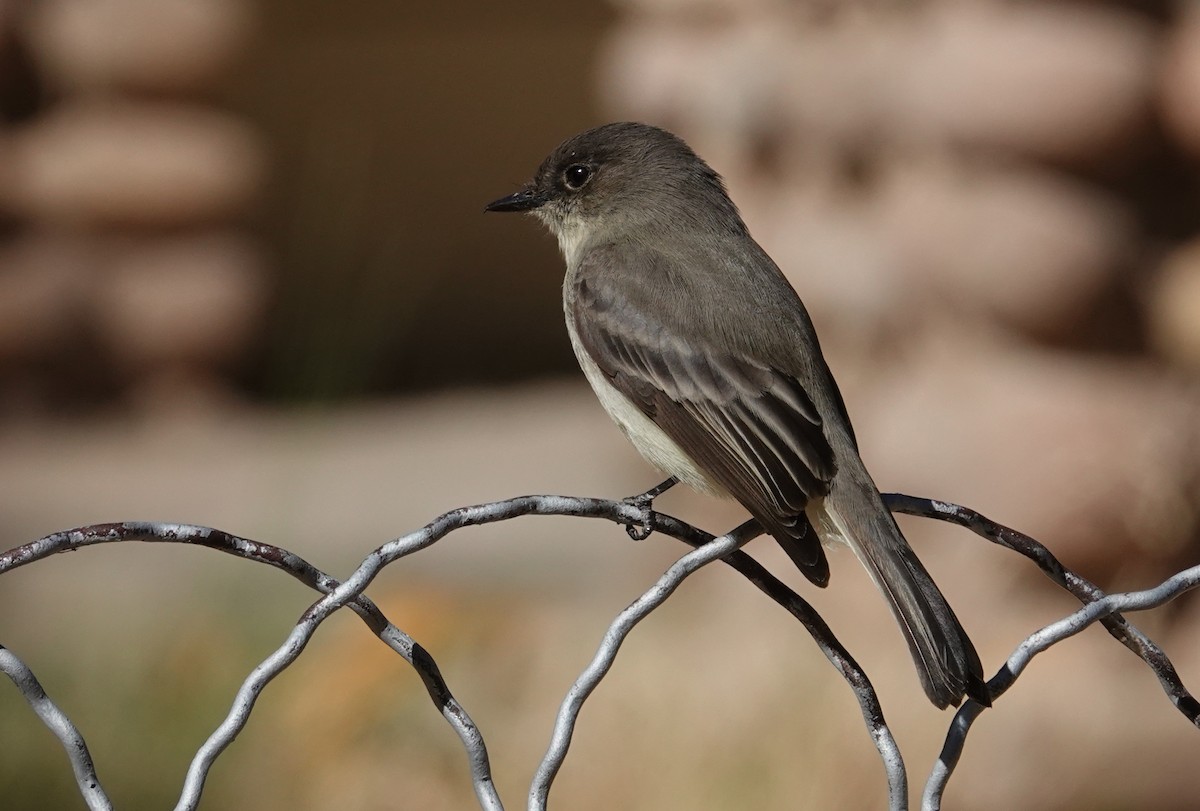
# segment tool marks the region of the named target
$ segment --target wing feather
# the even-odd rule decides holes
[[[735,350],[699,338],[696,330],[654,319],[636,289],[610,275],[579,273],[571,313],[581,345],[611,383],[700,466],[709,477],[745,506],[784,547],[811,579],[823,585],[829,575],[824,553],[803,512],[809,500],[825,496],[835,471],[834,458],[815,404],[795,377]]]

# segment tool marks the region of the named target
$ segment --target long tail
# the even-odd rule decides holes
[[[820,535],[833,534],[850,546],[888,602],[908,644],[923,687],[931,702],[940,709],[959,704],[965,694],[986,705],[991,704],[979,657],[971,641],[950,606],[904,538],[866,471],[860,470],[840,470],[828,495],[822,501],[809,504],[809,516]]]

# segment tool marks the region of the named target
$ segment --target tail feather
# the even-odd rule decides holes
[[[809,515],[823,539],[844,541],[850,546],[888,602],[907,642],[925,692],[933,704],[939,708],[958,705],[965,694],[986,705],[990,702],[979,657],[971,641],[950,606],[904,538],[873,484],[843,480],[837,481],[825,499],[809,504]]]

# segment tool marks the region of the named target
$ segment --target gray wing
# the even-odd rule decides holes
[[[682,325],[669,325],[649,314],[641,290],[582,274],[576,285],[572,316],[583,347],[613,385],[687,453],[711,478],[741,503],[781,545],[808,578],[822,587],[828,580],[828,565],[821,545],[803,513],[808,500],[825,495],[835,472],[834,454],[822,430],[822,417],[798,380],[743,352],[716,348]]]

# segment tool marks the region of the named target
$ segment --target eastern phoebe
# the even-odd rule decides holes
[[[700,490],[737,499],[776,540],[810,581],[824,587],[830,573],[822,543],[843,542],[851,547],[889,603],[907,641],[925,692],[936,707],[956,706],[966,694],[985,704],[990,703],[978,655],[956,616],[900,532],[863,463],[842,397],[823,357],[811,320],[793,287],[748,232],[720,177],[676,135],[642,123],[615,123],[588,130],[564,142],[545,159],[530,184],[486,206],[487,211],[533,212],[556,236],[566,261],[564,306],[569,336],[579,363],[604,408],[650,464]]]

